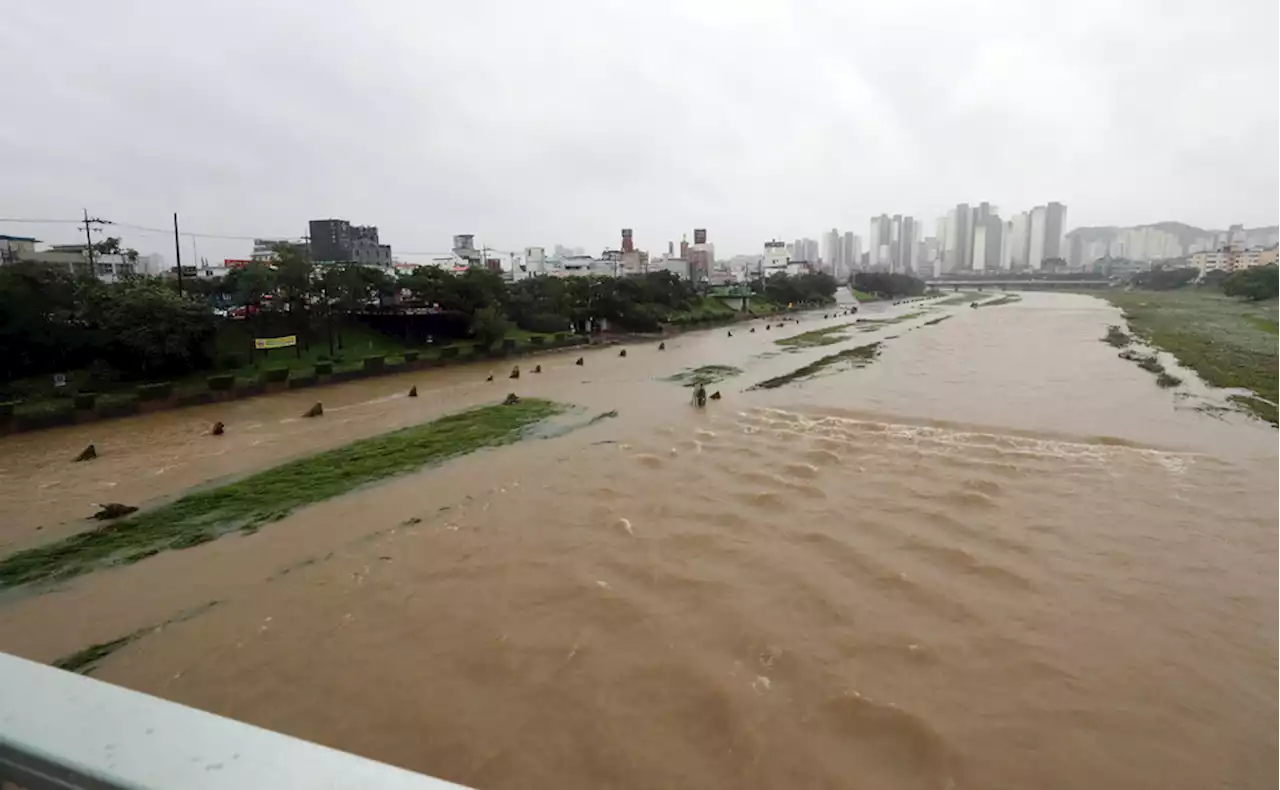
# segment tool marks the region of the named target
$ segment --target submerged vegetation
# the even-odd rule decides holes
[[[807,331],[790,337],[774,340],[775,345],[799,348],[822,346],[837,343],[848,338],[842,332],[849,327],[856,326],[855,321]]]
[[[1108,291],[1104,298],[1122,309],[1130,330],[1147,343],[1173,354],[1181,364],[1192,369],[1208,383],[1216,387],[1249,389],[1254,396],[1234,396],[1229,399],[1253,415],[1277,425],[1277,346],[1275,332],[1277,309],[1275,300],[1243,301],[1209,290],[1180,289],[1168,291]]]
[[[686,387],[693,387],[699,384],[705,385],[715,383],[742,374],[742,370],[736,367],[727,365],[705,365],[700,367],[683,371],[667,378],[667,381],[679,383]]]
[[[234,530],[252,531],[268,522],[282,519],[298,508],[349,492],[359,486],[484,448],[518,440],[529,426],[562,410],[562,406],[546,400],[524,399],[514,404],[481,407],[364,440],[284,464],[216,488],[194,492],[155,509],[56,542],[15,553],[0,560],[0,587],[71,577],[108,565],[132,563],[163,550],[192,547]]]
[[[1117,348],[1123,348],[1128,346],[1132,342],[1132,338],[1117,325],[1109,325],[1107,333],[1101,340]]]
[[[773,389],[798,380],[812,377],[835,365],[842,365],[848,368],[861,368],[869,364],[879,356],[882,342],[875,343],[841,351],[824,357],[788,373],[757,383],[751,389]]]

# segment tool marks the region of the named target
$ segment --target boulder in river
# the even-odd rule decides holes
[[[540,364],[537,365],[535,365],[535,367],[533,371],[535,374],[539,374],[543,371]]]
[[[658,349],[660,351],[665,350],[665,342],[660,342]]]
[[[509,393],[503,401],[503,405],[514,405],[520,403],[520,398],[514,393]]]
[[[93,444],[88,444],[74,460],[76,462],[81,462],[95,459],[97,456],[96,449]]]
[[[509,378],[514,379],[518,379],[520,376],[520,370],[518,365],[514,365],[509,375]]]
[[[407,397],[414,397],[414,398],[418,397],[418,391],[416,385],[411,387]]]
[[[579,366],[583,366],[584,364],[584,357],[580,357],[576,360],[575,365]]]
[[[731,330],[727,332],[727,336],[729,337],[733,337],[733,334]]]
[[[721,400],[721,395],[720,391],[716,391],[708,397],[712,400]]]
[[[134,506],[125,505],[120,503],[108,503],[106,504],[99,504],[99,511],[94,514],[93,518],[99,520],[109,520],[118,518],[135,512],[139,509]]]
[[[490,382],[494,381],[494,376],[491,372],[486,378],[486,382]]]
[[[220,421],[216,421],[213,425],[210,431],[211,435],[219,436],[224,434],[225,428],[224,423]]]
[[[321,402],[316,402],[303,416],[309,418],[323,416],[323,407]]]
[[[622,349],[619,354],[619,357],[626,357],[627,355],[627,351],[626,349]]]

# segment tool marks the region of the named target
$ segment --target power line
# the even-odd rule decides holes
[[[79,219],[41,219],[19,218],[0,218],[0,222],[7,223],[24,224],[79,224],[83,221]]]

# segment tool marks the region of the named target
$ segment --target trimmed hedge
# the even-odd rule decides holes
[[[545,345],[546,339],[545,335],[532,335],[530,339],[531,344],[535,346],[541,346]]]
[[[313,374],[311,375],[302,375],[293,377],[288,380],[288,389],[294,389],[303,388],[316,385],[318,382],[317,376]]]
[[[316,375],[329,375],[333,373],[333,369],[334,367],[332,362],[317,362],[314,367],[314,371]]]
[[[148,401],[163,400],[173,396],[174,385],[170,382],[157,382],[159,383],[145,384],[136,388],[136,393],[139,401]]]
[[[74,395],[74,408],[78,410],[93,410],[96,402],[97,394],[92,392],[81,392]]]
[[[568,336],[567,332],[558,332],[554,334],[554,340],[557,344],[561,344],[565,342]]]
[[[513,338],[504,338],[502,342],[502,350],[505,352],[510,352],[515,350],[518,342]]]
[[[440,359],[456,359],[459,355],[459,347],[450,345],[440,348]]]
[[[289,368],[269,368],[263,372],[263,381],[271,383],[278,383],[287,381],[290,372]]]
[[[363,358],[362,370],[366,372],[380,372],[385,368],[386,360],[385,355],[376,355]]]
[[[210,390],[219,391],[225,391],[230,390],[234,387],[235,379],[234,374],[224,374],[207,377],[207,385]]]
[[[403,358],[406,363],[412,363],[417,362],[420,356],[420,352],[416,350],[411,350],[403,352]]]
[[[13,415],[16,404],[16,402],[11,401],[9,402],[0,402],[0,417],[8,417]]]

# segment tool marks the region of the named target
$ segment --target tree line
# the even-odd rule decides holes
[[[851,283],[854,288],[865,293],[871,293],[883,298],[889,299],[907,296],[916,296],[924,294],[927,286],[924,281],[909,275],[898,273],[876,272],[859,272],[854,274]]]
[[[32,375],[98,367],[105,376],[127,381],[177,376],[212,367],[220,319],[214,308],[245,308],[248,322],[296,333],[304,343],[341,344],[342,327],[354,314],[427,308],[453,318],[445,324],[482,343],[495,343],[513,326],[533,332],[590,331],[604,323],[628,331],[655,331],[673,314],[697,310],[707,297],[695,285],[665,271],[625,277],[532,277],[509,284],[500,273],[474,266],[458,274],[435,267],[422,267],[400,276],[357,264],[313,264],[302,250],[280,244],[270,262],[251,262],[219,278],[184,278],[180,285],[176,280],[134,276],[112,284],[33,262],[0,266],[0,369],[5,382]],[[777,275],[751,283],[752,293],[777,305],[818,303],[832,300],[837,284],[828,274]]]
[[[1167,268],[1155,267],[1148,271],[1134,274],[1129,282],[1135,287],[1152,290],[1172,290],[1197,282],[1204,287],[1220,288],[1224,295],[1258,301],[1276,298],[1280,289],[1280,269],[1274,263],[1266,266],[1257,266],[1232,272],[1217,270],[1207,271],[1202,278],[1199,269],[1192,267]]]

